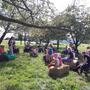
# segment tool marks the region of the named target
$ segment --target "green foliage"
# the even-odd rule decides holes
[[[12,11],[13,6],[6,4],[8,3],[2,2],[2,6],[3,10],[7,10],[8,12]]]
[[[87,10],[88,9],[83,6],[78,6],[80,7],[76,6],[69,6],[66,10],[56,17],[55,18],[53,21],[53,25],[54,24],[57,26],[64,25],[70,27],[71,27],[70,30],[70,32],[69,32],[71,36],[71,38],[73,41],[76,47],[77,47],[83,42],[85,41],[83,40],[88,40],[89,38],[90,28],[89,30],[90,26],[89,28],[90,15],[87,11]],[[61,36],[66,33],[64,32],[65,33],[61,33]],[[65,39],[65,34],[64,37]]]

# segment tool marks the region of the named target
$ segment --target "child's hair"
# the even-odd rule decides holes
[[[48,46],[53,47],[53,45],[51,44]]]
[[[88,49],[90,49],[89,45],[87,48]]]
[[[87,52],[82,52],[82,54],[85,54]]]
[[[4,48],[4,45],[0,45],[1,48]]]
[[[50,56],[49,62],[50,61],[51,62],[55,60],[56,59],[52,57],[54,56]]]

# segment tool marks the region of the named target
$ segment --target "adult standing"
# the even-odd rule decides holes
[[[10,50],[10,54],[13,55],[14,54],[13,51],[15,44],[15,38],[13,37],[11,37],[8,42],[9,50]]]

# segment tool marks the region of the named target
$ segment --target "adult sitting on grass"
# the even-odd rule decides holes
[[[77,70],[79,74],[82,74],[84,72],[87,77],[87,74],[90,69],[90,48],[88,47],[87,46],[87,51],[83,53],[84,58],[86,61],[82,63],[81,63],[77,66]]]
[[[24,48],[24,53],[30,53],[31,49],[31,47],[29,43],[28,41]]]
[[[38,49],[36,48],[32,48],[31,51],[30,56],[35,57],[39,56],[38,55]]]
[[[54,53],[52,44],[50,44],[48,48],[48,54],[51,55]]]
[[[38,46],[38,51],[39,53],[44,52],[44,50],[43,46]]]
[[[75,57],[75,53],[73,52],[71,48],[68,48],[68,56],[63,58],[62,59],[63,62],[72,62]]]
[[[66,46],[63,51],[63,54],[67,55],[68,53],[68,46]]]
[[[49,48],[46,48],[45,51],[45,56],[43,56],[43,59],[46,65],[48,65],[50,62],[50,55],[48,54]]]
[[[19,54],[19,47],[18,49],[15,45],[13,48],[13,53],[15,54]]]
[[[50,59],[55,52],[56,54],[56,50],[52,45],[51,43],[45,50],[45,56],[43,56],[43,58],[45,62],[46,65],[50,64]]]
[[[70,47],[68,50],[68,56],[63,58],[62,59],[63,63],[70,66],[70,69],[76,71],[77,65],[79,64],[78,60],[79,59],[75,57],[75,53]]]
[[[4,46],[1,45],[0,48],[0,61],[6,61],[13,60],[17,57],[14,55],[10,54],[6,52],[5,53]]]
[[[5,61],[6,60],[4,56],[3,58],[3,53],[5,53],[4,46],[2,45],[0,45],[0,61]]]
[[[50,57],[52,57],[52,54],[56,52],[55,49],[55,47],[54,49],[51,43],[45,50],[45,56],[43,58],[45,62],[46,65],[50,63]]]
[[[53,55],[52,54],[57,52],[57,49],[54,47],[53,46],[51,43],[49,46],[49,53],[48,51],[49,55]]]

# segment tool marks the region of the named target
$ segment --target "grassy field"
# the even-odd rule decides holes
[[[85,77],[84,75],[81,76],[76,73],[77,72],[70,71],[68,76],[67,76],[60,78],[59,78],[55,80],[48,76],[48,70],[47,65],[46,67],[42,59],[43,55],[44,54],[38,54],[40,55],[36,58],[33,58],[28,55],[22,53],[22,49],[23,45],[21,47],[18,42],[17,44],[19,48],[20,46],[20,51],[21,49],[19,56],[18,54],[16,60],[7,62],[0,62],[0,90],[90,90],[90,79]],[[5,46],[6,49],[7,47],[7,42],[4,42]],[[82,51],[87,47],[85,46],[80,46],[83,47]]]

